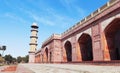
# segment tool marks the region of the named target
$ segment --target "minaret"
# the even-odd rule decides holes
[[[35,63],[35,54],[37,46],[37,39],[38,39],[37,35],[38,31],[38,27],[36,23],[33,23],[31,27],[32,29],[31,30],[31,34],[30,39],[31,41],[29,45],[30,45],[29,58],[29,63]]]

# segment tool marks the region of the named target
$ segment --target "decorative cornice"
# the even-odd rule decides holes
[[[30,53],[34,53],[36,52],[30,51],[28,52]]]
[[[39,45],[36,43],[31,43],[28,45]]]
[[[62,38],[62,39],[72,34],[77,31],[80,27],[81,25],[81,27],[86,25],[83,24],[87,24],[89,21],[89,25],[92,20],[92,22],[98,19],[100,18],[97,18],[98,15],[102,14],[102,12],[103,12],[110,8],[110,7],[115,5],[120,2],[120,0],[111,0],[104,5],[89,15],[85,18],[83,19],[75,25],[67,30],[61,34]],[[93,19],[96,17],[97,19]],[[105,15],[104,14],[104,16],[105,16]]]
[[[61,40],[61,35],[59,34],[54,34],[50,36],[47,40],[43,42],[42,47],[53,40]]]
[[[31,32],[34,31],[38,32],[38,30],[36,29],[32,29]]]
[[[36,25],[32,25],[31,28],[35,28],[37,29],[40,28]]]
[[[30,36],[30,38],[37,38],[38,40],[38,37],[36,36]]]

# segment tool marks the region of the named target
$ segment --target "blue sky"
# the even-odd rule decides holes
[[[0,0],[0,46],[2,45],[6,45],[7,47],[7,49],[4,54],[10,54],[15,57],[19,56],[23,56],[27,55],[30,48],[29,46],[30,38],[29,38],[31,34],[30,31],[31,28],[30,27],[34,21],[35,22],[37,23],[39,27],[39,31],[38,36],[39,37],[38,42],[38,50],[41,46],[41,43],[47,39],[51,34],[56,33],[60,34],[61,33],[68,29],[68,28],[72,26],[85,17],[94,11],[98,8],[105,4],[105,3],[110,0]],[[2,52],[1,50],[0,53]]]

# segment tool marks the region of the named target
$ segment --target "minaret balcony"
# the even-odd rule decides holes
[[[31,43],[28,45],[36,45],[37,46],[39,44],[35,43]]]
[[[38,40],[38,37],[36,36],[30,36],[30,38],[37,38]]]
[[[32,25],[31,28],[35,28],[37,29],[40,28],[36,25]]]
[[[34,31],[38,32],[38,30],[36,29],[32,29],[31,32]]]

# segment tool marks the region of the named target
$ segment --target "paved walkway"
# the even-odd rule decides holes
[[[0,66],[0,73],[15,73],[15,71],[11,71],[9,72],[10,71],[2,72],[2,70],[3,70],[9,67],[10,66]]]
[[[61,64],[22,64],[18,65],[18,67],[16,73],[120,73],[120,66],[102,66],[88,65],[75,65]]]

